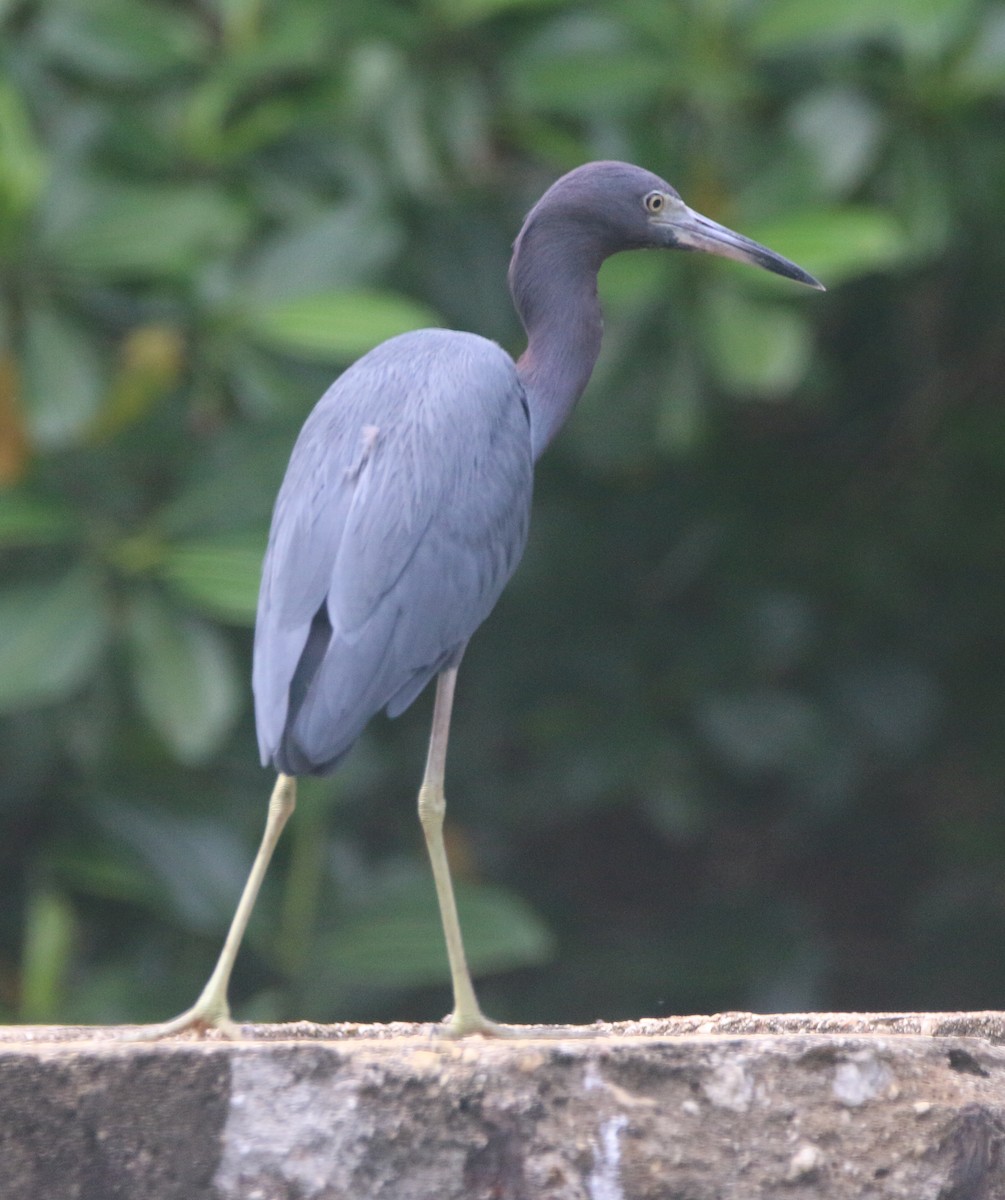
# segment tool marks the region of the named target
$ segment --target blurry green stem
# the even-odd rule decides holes
[[[73,942],[73,912],[65,898],[47,885],[32,890],[28,897],[21,968],[19,1020],[28,1023],[51,1023],[59,1018],[65,997],[65,986]]]
[[[310,947],[317,924],[317,917],[324,874],[326,843],[323,834],[326,806],[312,787],[302,787],[297,822],[293,825],[291,854],[281,912],[277,956],[281,969],[288,978],[296,979],[301,977],[308,960]]]

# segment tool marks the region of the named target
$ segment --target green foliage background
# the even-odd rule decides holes
[[[270,509],[297,428],[333,374],[386,335],[428,322],[478,330],[518,353],[522,338],[504,286],[509,247],[527,208],[561,171],[595,157],[627,158],[670,178],[693,206],[794,258],[830,286],[822,297],[732,264],[672,255],[622,255],[603,268],[606,346],[588,396],[540,468],[532,540],[523,566],[464,662],[449,774],[451,846],[486,1009],[503,1020],[573,1020],[727,1008],[1001,1007],[1005,993],[1005,576],[1005,303],[1005,6],[971,0],[366,0],[1,0],[0,34],[0,1015],[12,1021],[163,1019],[192,1001],[212,963],[259,834],[271,779],[257,764],[247,675],[257,575]],[[434,1018],[446,1010],[446,970],[414,808],[429,713],[428,697],[394,725],[378,719],[335,779],[307,785],[239,965],[234,998],[238,1017]]]

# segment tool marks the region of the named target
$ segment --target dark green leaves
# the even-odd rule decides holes
[[[70,538],[75,530],[72,514],[55,502],[37,499],[13,489],[0,492],[0,549],[22,546],[39,546]]]
[[[839,0],[823,5],[813,0],[778,0],[758,10],[753,25],[753,45],[759,49],[775,51],[808,45],[820,47],[847,40],[869,38],[888,38],[915,50],[930,50],[945,44],[959,28],[972,7],[967,0],[895,0],[880,7],[865,0]]]
[[[65,0],[48,6],[40,30],[41,43],[47,53],[62,66],[111,83],[151,86],[162,76],[195,63],[208,47],[208,33],[191,17],[162,3],[133,4],[128,0]]]
[[[208,615],[224,622],[247,625],[253,624],[266,538],[249,533],[232,537],[208,538],[175,543],[166,552],[159,573],[184,600]]]
[[[327,968],[340,985],[399,987],[416,987],[450,979],[440,920],[431,881],[417,881],[412,885],[391,890],[381,900],[348,918],[337,931],[326,939],[323,952]],[[458,889],[457,900],[470,967],[475,975],[545,962],[551,954],[551,939],[538,917],[515,896],[494,887],[469,885]]]
[[[800,383],[810,363],[813,346],[812,326],[802,313],[789,308],[756,301],[739,292],[723,287],[712,292],[705,331],[709,364],[716,377],[726,388],[735,393],[770,397],[787,395]]]
[[[109,633],[109,621],[99,580],[89,569],[77,568],[55,581],[9,585],[0,591],[0,712],[62,700],[83,689],[94,670]]]
[[[230,647],[222,634],[211,626],[176,613],[151,595],[137,595],[126,613],[135,694],[147,718],[181,762],[198,763],[219,749],[222,740],[230,730],[242,705],[241,680]]]
[[[21,1021],[33,1024],[56,1023],[65,1009],[68,967],[75,934],[73,911],[65,897],[48,886],[35,886],[30,892],[25,917],[24,947],[18,1017]]]
[[[304,358],[329,362],[351,360],[385,339],[410,330],[437,324],[436,316],[428,308],[392,294],[367,291],[344,292],[340,291],[305,296],[264,305],[247,314],[247,327],[251,336],[269,347]]]
[[[178,277],[201,266],[207,259],[236,249],[245,233],[245,218],[241,208],[218,189],[200,183],[151,185],[143,183],[79,177],[64,182],[56,194],[49,197],[43,234],[43,249],[62,270],[115,279],[155,276]]]
[[[666,80],[666,62],[652,48],[627,36],[622,26],[615,20],[576,14],[557,19],[525,47],[513,63],[513,101],[527,111],[548,111],[580,116],[617,112],[629,113],[656,95]]]
[[[83,327],[64,311],[41,302],[29,310],[25,318],[22,364],[25,414],[29,436],[36,445],[48,449],[62,448],[77,441],[97,416],[105,383],[101,362],[93,341]]]
[[[46,164],[44,154],[34,134],[29,113],[22,97],[7,81],[0,81],[0,213],[4,219],[0,223],[0,248],[11,239],[15,231],[11,224],[30,210],[40,194],[46,179]]]
[[[468,947],[493,1015],[530,1021],[758,1005],[998,1003],[1005,990],[1001,888],[1002,671],[1005,420],[1001,392],[1004,21],[999,7],[970,0],[723,0],[702,4],[605,0],[338,0],[58,0],[0,5],[0,910],[3,1016],[161,1019],[191,1002],[212,962],[263,822],[269,773],[259,770],[249,687],[252,624],[269,515],[297,429],[339,368],[383,338],[425,324],[477,330],[519,355],[524,344],[504,280],[520,218],[561,171],[595,157],[633,160],[670,179],[691,206],[793,258],[828,285],[826,296],[741,265],[677,254],[617,255],[601,273],[606,343],[587,395],[540,466],[526,561],[466,654],[450,748],[448,829],[454,837]],[[377,717],[334,779],[305,787],[239,963],[234,1009],[283,1016],[437,1016],[447,1009],[445,956],[413,807],[430,715],[428,695],[392,726]]]
[[[756,224],[747,234],[779,250],[833,288],[846,280],[868,273],[888,270],[912,259],[912,250],[901,224],[893,214],[880,210],[846,206],[840,210],[800,212],[766,223]],[[919,248],[920,253],[929,253],[931,248]]]

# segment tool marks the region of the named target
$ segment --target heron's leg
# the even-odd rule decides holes
[[[448,1020],[448,1031],[457,1037],[473,1033],[496,1034],[504,1031],[483,1015],[477,1000],[466,960],[442,830],[445,812],[444,777],[448,738],[457,670],[455,665],[438,676],[432,725],[426,767],[418,799],[418,810],[430,858],[445,938],[453,986],[454,1008]]]
[[[239,1026],[231,1019],[228,998],[229,984],[235,961],[264,877],[280,835],[295,807],[296,795],[296,778],[279,773],[270,799],[267,820],[261,843],[243,891],[218,960],[210,977],[194,1005],[173,1019],[163,1023],[140,1028],[126,1035],[128,1040],[156,1040],[191,1028],[200,1029],[214,1028],[234,1039],[240,1035]]]

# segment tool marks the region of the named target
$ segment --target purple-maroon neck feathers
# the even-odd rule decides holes
[[[518,374],[527,394],[531,416],[533,453],[536,461],[565,422],[586,387],[599,354],[603,327],[596,278],[603,260],[614,252],[650,245],[641,216],[640,198],[651,187],[668,187],[655,176],[636,167],[614,162],[588,164],[560,178],[531,210],[516,241],[508,276],[514,304],[528,337],[528,347],[517,363]]]
[[[510,285],[514,303],[528,336],[528,346],[517,362],[517,371],[526,392],[530,408],[533,456],[536,461],[569,416],[588,383],[600,349],[602,337],[602,314],[597,292],[597,276],[602,259],[589,244],[575,246],[570,237],[548,239],[545,229],[527,224],[518,240],[510,271]]]

